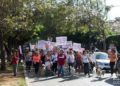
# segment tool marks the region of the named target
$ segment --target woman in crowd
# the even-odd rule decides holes
[[[12,60],[11,63],[13,66],[13,71],[15,77],[17,73],[18,60],[19,60],[17,56],[17,52],[15,51],[14,51],[12,56]]]
[[[25,59],[26,68],[28,71],[29,73],[31,68],[32,62],[32,51],[31,53],[28,49],[26,52]]]
[[[48,51],[46,56],[45,59],[45,66],[46,70],[51,70],[51,55],[50,51]]]
[[[33,55],[32,60],[33,58],[33,65],[35,69],[35,74],[38,75],[39,68],[41,61],[41,55],[40,55],[38,50],[36,50]]]
[[[120,54],[118,54],[117,57],[119,59],[117,59],[115,67],[116,71],[117,77],[120,78]]]
[[[116,50],[114,49],[110,49],[112,50],[108,52],[109,57],[110,61],[110,63],[111,75],[112,76],[115,71],[114,70],[115,63],[117,58],[116,54]]]
[[[42,64],[45,64],[45,57],[44,50],[42,50],[40,51]]]
[[[82,57],[82,61],[84,66],[84,74],[87,75],[87,73],[90,78],[90,71],[89,73],[90,69],[89,66],[90,68],[89,64],[90,60],[88,55],[87,52],[88,51],[83,51]]]
[[[53,51],[51,61],[52,59],[52,70],[54,73],[55,75],[57,71],[57,56],[58,56],[57,52]]]
[[[80,73],[80,72],[82,69],[83,65],[82,64],[82,60],[81,53],[80,52],[76,52],[75,59],[75,68],[76,72]]]
[[[60,54],[59,52],[57,59],[58,59],[58,78],[60,75],[60,73],[63,77],[64,75],[64,67],[66,59],[66,55],[65,55],[63,50],[60,50]]]
[[[69,73],[71,73],[71,67],[74,67],[75,57],[73,52],[71,48],[68,52],[67,57],[67,61],[69,68]]]

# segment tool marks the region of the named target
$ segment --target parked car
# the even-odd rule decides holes
[[[103,70],[110,70],[110,61],[107,53],[103,52],[95,52],[95,57],[96,63],[95,61],[96,65],[97,66]]]

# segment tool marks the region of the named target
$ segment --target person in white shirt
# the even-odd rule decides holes
[[[56,75],[57,69],[57,56],[58,56],[57,52],[53,52],[52,55],[52,59],[51,57],[52,63],[52,70]]]
[[[90,74],[89,71],[90,70],[89,66],[90,68],[89,63],[90,62],[89,55],[88,56],[87,51],[83,51],[82,60],[84,67],[84,74],[87,75],[87,73],[90,78]]]
[[[89,55],[90,60],[91,62],[90,61],[91,72],[93,72],[93,68],[95,67],[96,59],[95,60],[95,55],[94,51],[91,51]]]
[[[67,61],[69,68],[69,74],[71,71],[71,67],[73,67],[74,66],[75,58],[74,54],[72,50],[69,50],[67,56]]]

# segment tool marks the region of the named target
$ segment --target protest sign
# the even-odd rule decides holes
[[[19,49],[20,54],[22,54],[22,48],[20,44]]]
[[[73,43],[73,50],[76,51],[80,51],[81,47],[81,44],[79,43]]]
[[[72,41],[67,41],[67,46],[68,48],[72,48],[73,44],[72,45]]]
[[[57,45],[66,45],[67,41],[67,37],[66,36],[62,36],[60,37],[56,37],[56,41]]]
[[[40,40],[39,42],[38,40],[37,48],[40,49],[46,50],[46,41],[42,40]]]
[[[30,44],[30,49],[31,51],[35,49],[35,45],[34,45],[30,43],[29,46]]]

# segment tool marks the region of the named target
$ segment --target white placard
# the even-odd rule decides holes
[[[65,49],[72,48],[72,41],[67,41],[66,45],[62,45],[62,48]]]
[[[86,49],[84,48],[80,48],[79,52],[84,53],[82,52]]]
[[[21,55],[22,53],[22,48],[20,44],[19,49]]]
[[[40,40],[39,42],[38,40],[37,48],[40,49],[46,50],[46,41],[44,40]]]
[[[67,37],[66,36],[62,36],[60,37],[56,37],[56,41],[57,45],[66,45],[67,41]]]
[[[79,43],[73,43],[73,50],[76,51],[80,51],[81,47],[81,44]]]
[[[67,41],[67,46],[68,48],[72,48],[73,44],[72,45],[72,41]]]
[[[30,47],[31,51],[35,49],[35,45],[30,45]]]

